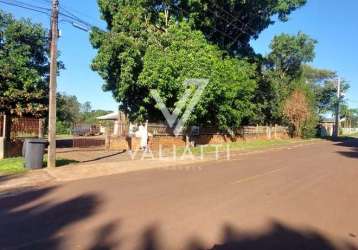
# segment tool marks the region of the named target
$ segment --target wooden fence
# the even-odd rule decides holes
[[[245,126],[238,128],[233,131],[229,131],[223,132],[214,127],[201,127],[195,132],[199,133],[196,135],[233,135],[245,137],[246,136],[262,136],[267,135],[269,138],[275,134],[289,133],[289,127],[279,126]],[[155,136],[165,136],[174,135],[173,130],[168,126],[164,124],[148,124],[148,132]]]
[[[16,118],[12,118],[11,122],[10,137],[12,139],[28,137],[38,137],[40,132],[42,129],[43,124],[41,119],[24,117],[14,117]],[[0,116],[0,135],[1,137],[5,136],[4,133],[5,116]]]

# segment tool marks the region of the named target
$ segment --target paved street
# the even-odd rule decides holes
[[[326,142],[294,148],[241,156],[239,160],[227,161],[218,161],[174,168],[167,168],[130,173],[70,182],[57,186],[28,191],[24,194],[0,199],[0,249],[104,249],[137,250],[189,250],[210,249],[221,250],[286,249],[290,250],[307,249],[333,250],[338,249],[358,249],[358,139],[342,142]]]

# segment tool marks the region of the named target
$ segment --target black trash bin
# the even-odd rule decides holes
[[[25,158],[25,167],[29,169],[39,169],[43,167],[43,158],[45,150],[48,144],[47,140],[41,139],[27,139],[24,141],[23,150],[23,154]]]

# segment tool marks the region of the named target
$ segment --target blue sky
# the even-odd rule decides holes
[[[334,70],[342,77],[350,82],[351,88],[346,95],[351,107],[358,108],[358,79],[357,56],[358,34],[357,30],[358,20],[356,13],[358,6],[358,0],[308,0],[307,5],[292,14],[289,21],[285,23],[278,22],[263,32],[257,40],[251,42],[257,52],[264,54],[269,53],[269,44],[274,36],[283,32],[296,35],[299,31],[306,33],[318,41],[316,49],[316,59],[312,64],[316,67]],[[59,41],[59,49],[61,53],[61,58],[67,69],[62,71],[58,80],[58,90],[70,94],[76,95],[80,102],[90,101],[93,108],[110,110],[114,110],[118,107],[110,92],[103,92],[101,88],[103,81],[89,66],[96,53],[91,46],[88,39],[88,33],[79,30],[66,23],[61,21],[60,28],[62,36]],[[62,6],[90,23],[105,28],[104,22],[100,20],[96,0],[59,0]],[[17,17],[27,17],[36,22],[42,23],[45,27],[49,28],[49,18],[43,14],[8,6],[0,2],[0,9],[11,12]],[[21,0],[24,2],[49,7],[48,0]]]

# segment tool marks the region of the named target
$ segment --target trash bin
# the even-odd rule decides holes
[[[24,141],[23,148],[23,154],[25,158],[25,167],[29,169],[39,169],[43,167],[43,158],[45,150],[48,144],[47,140],[41,139],[27,139]]]

